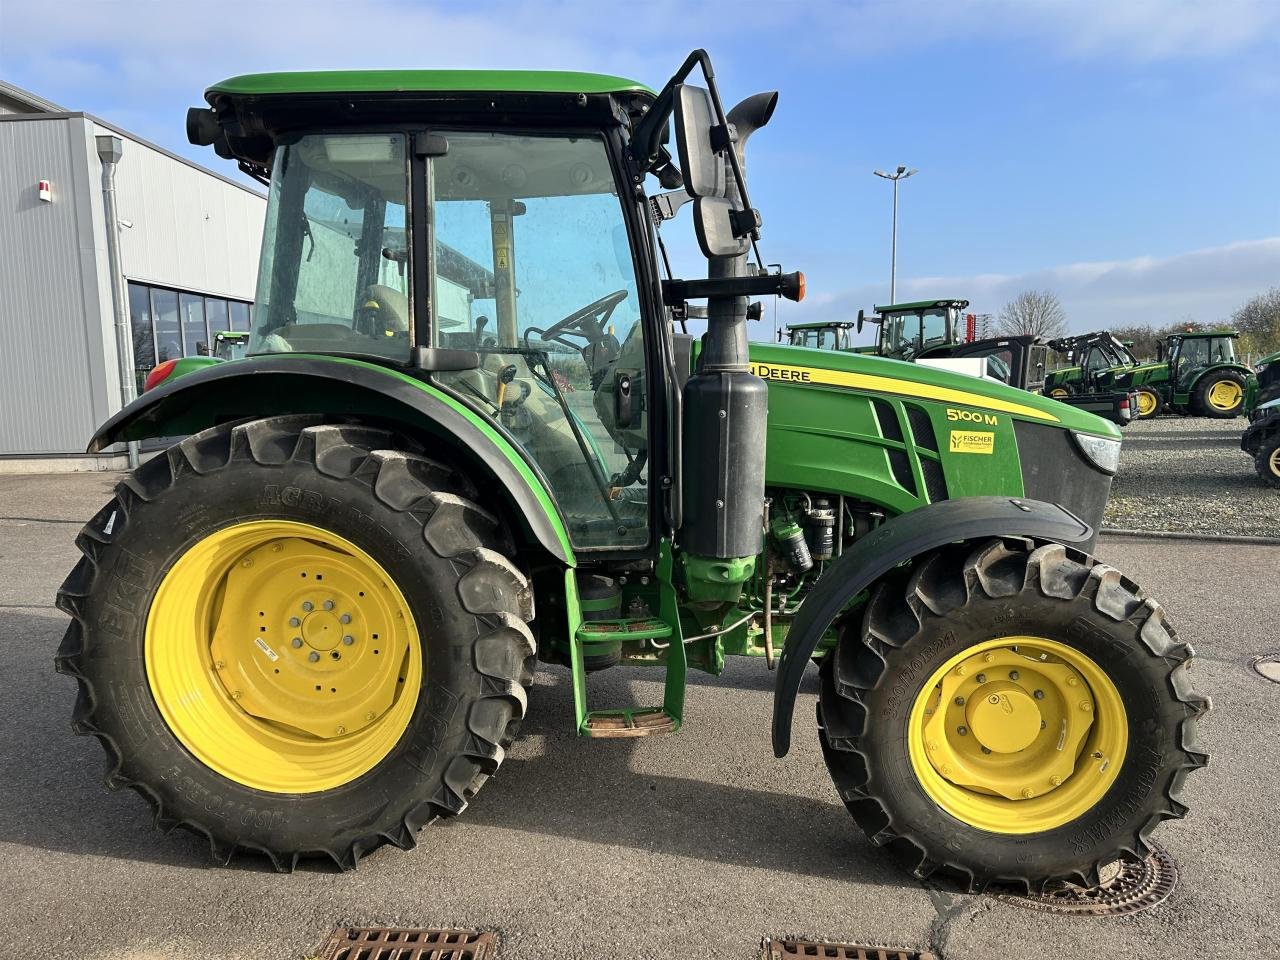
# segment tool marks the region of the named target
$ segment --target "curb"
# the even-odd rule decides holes
[[[1100,536],[1109,537],[1144,539],[1161,539],[1274,546],[1280,547],[1280,538],[1272,537],[1214,534],[1178,531],[1149,531],[1133,529],[1102,527],[1099,532]]]

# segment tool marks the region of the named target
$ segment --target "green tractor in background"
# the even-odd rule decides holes
[[[211,356],[223,361],[241,359],[246,356],[250,342],[250,334],[246,332],[221,331],[214,334]]]
[[[984,377],[1035,393],[1042,393],[1056,354],[1049,344],[1034,335],[1005,336],[965,341],[960,321],[968,300],[945,299],[875,307],[877,316],[868,317],[860,310],[857,324],[844,321],[818,321],[788,325],[787,334],[790,345],[890,357]],[[1137,399],[1127,391],[1093,389],[1070,393],[1059,389],[1054,398],[1122,426],[1132,421]],[[873,345],[852,346],[853,331],[860,332],[868,321],[877,325],[877,338]]]
[[[729,655],[777,667],[773,716],[752,732],[786,755],[800,681],[819,658],[817,735],[840,798],[875,843],[893,848],[919,878],[946,869],[974,890],[995,882],[1034,888],[1065,878],[1096,885],[1100,864],[1145,853],[1152,828],[1186,812],[1177,796],[1187,773],[1207,762],[1194,735],[1207,701],[1192,690],[1186,664],[1192,655],[1153,598],[1089,552],[1119,458],[1119,431],[1096,417],[1006,385],[872,356],[747,342],[750,297],[803,295],[803,277],[760,270],[759,217],[747,196],[745,145],[773,113],[777,94],[760,94],[724,111],[706,53],[696,50],[660,92],[618,77],[559,72],[389,71],[253,75],[217,83],[188,118],[188,135],[271,186],[249,356],[165,379],[98,429],[91,450],[134,438],[187,436],[125,478],[76,540],[83,556],[61,588],[57,604],[72,617],[56,663],[80,684],[74,730],[98,737],[109,758],[107,783],[145,796],[162,830],[182,826],[207,838],[217,861],[254,850],[285,871],[304,856],[325,855],[345,869],[379,844],[414,847],[420,826],[463,811],[498,768],[529,709],[531,676],[540,661],[567,669],[580,736],[610,740],[672,733],[682,727],[687,671],[721,672]],[[591,670],[644,666],[664,679],[661,703],[597,705],[589,696]],[[664,277],[660,222],[689,200],[707,278]],[[693,299],[706,301],[707,332],[697,340],[674,329]]]
[[[1250,368],[1236,361],[1235,344],[1239,332],[1225,331],[1174,333],[1158,342],[1158,362],[1140,364],[1123,344],[1105,331],[1055,342],[1057,349],[1070,351],[1078,360],[1078,366],[1056,371],[1045,387],[1050,395],[1075,392],[1083,381],[1091,381],[1099,389],[1131,390],[1137,395],[1139,418],[1147,419],[1166,409],[1179,414],[1229,419],[1246,412],[1250,395],[1257,390],[1257,380]]]
[[[1241,438],[1241,448],[1254,459],[1255,467],[1262,481],[1272,487],[1280,487],[1280,351],[1262,358],[1255,366],[1257,388],[1249,393],[1246,402],[1246,413],[1250,421]]]

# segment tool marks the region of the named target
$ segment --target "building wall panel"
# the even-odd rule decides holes
[[[97,278],[92,275],[92,258],[82,257],[82,237],[93,234],[83,197],[97,195],[84,184],[83,140],[73,119],[49,119],[0,123],[0,455],[81,452],[103,408],[103,355],[95,339],[89,335],[86,318],[101,318]],[[40,201],[37,185],[42,178],[52,182],[53,202]]]

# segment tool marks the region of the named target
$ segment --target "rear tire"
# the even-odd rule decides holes
[[[1159,822],[1187,812],[1177,797],[1187,773],[1207,763],[1196,743],[1196,720],[1209,706],[1192,688],[1185,664],[1193,653],[1166,622],[1162,609],[1113,569],[1060,545],[1012,539],[942,548],[877,585],[858,622],[847,622],[821,669],[819,732],[824,756],[839,793],[855,820],[876,845],[888,845],[918,878],[945,869],[976,892],[995,882],[1035,891],[1058,879],[1097,886],[1099,867],[1122,856],[1141,857],[1150,851],[1145,839]],[[934,688],[938,675],[964,674],[957,659],[1007,641],[1025,641],[1024,649],[1000,652],[1021,657],[1023,674],[1046,669],[1025,651],[1035,648],[1036,637],[1045,648],[1069,652],[1070,660],[1099,671],[1100,685],[1067,678],[1066,698],[1050,687],[1048,699],[1023,694],[1025,708],[1062,701],[1062,711],[1096,710],[1096,719],[1064,781],[1050,789],[1050,769],[1037,774],[1035,799],[1009,798],[946,784],[955,769],[929,766],[938,746],[931,728],[912,725],[920,705],[947,692]],[[963,749],[984,746],[975,764],[1022,764],[1024,747],[980,739],[976,722],[973,730],[946,725]],[[1057,763],[1041,714],[1033,714],[1027,757],[1047,756]],[[981,695],[970,693],[970,708],[1014,685],[1006,666]],[[938,794],[938,783],[980,812],[967,819]],[[952,724],[950,700],[937,699],[923,711]],[[1075,692],[1092,688],[1093,704],[1076,703]],[[988,684],[988,678],[970,669],[971,683]],[[1122,758],[1103,780],[1114,755]],[[996,724],[996,735],[1013,728]]]
[[[1246,379],[1239,371],[1230,369],[1205,374],[1195,388],[1193,395],[1193,408],[1203,416],[1220,419],[1230,419],[1240,415],[1244,407],[1246,391]]]
[[[278,870],[291,870],[301,856],[326,855],[344,870],[383,841],[411,849],[417,829],[438,816],[460,813],[500,763],[524,716],[535,657],[531,588],[497,519],[471,501],[475,491],[458,472],[421,456],[412,443],[368,426],[317,424],[315,418],[280,417],[212,428],[172,446],[117,485],[115,496],[85,527],[76,541],[83,556],[58,593],[58,606],[72,616],[55,664],[80,685],[72,729],[98,737],[107,755],[106,785],[132,788],[152,804],[156,825],[167,832],[179,825],[208,839],[214,860],[225,864],[237,849],[264,852]],[[229,673],[208,644],[235,643],[247,676],[256,661],[251,638],[271,661],[259,663],[272,709],[290,692],[270,685],[272,664],[305,676],[308,669],[354,670],[360,656],[397,653],[388,640],[399,629],[405,657],[399,686],[385,656],[362,661],[379,666],[381,690],[404,707],[360,712],[361,727],[384,733],[378,753],[362,754],[362,731],[332,726],[334,701],[304,699],[291,718],[325,728],[319,735],[254,713],[250,695],[236,691],[209,716],[229,718],[231,735],[242,727],[254,731],[252,744],[298,743],[328,764],[310,785],[291,761],[249,763],[219,736],[201,736],[198,722],[184,727],[184,677],[195,677],[206,703],[218,700],[218,684]],[[323,552],[342,542],[370,562],[369,601],[340,599],[330,620],[349,607],[355,613],[353,627],[326,626],[324,654],[314,654],[289,634],[306,631],[309,619],[277,631],[270,589],[249,595],[254,609],[231,601],[231,569],[252,567],[253,558],[225,560],[221,582],[213,564],[192,589],[210,591],[206,614],[160,620],[169,579],[200,546],[258,528],[316,531],[258,542],[258,577],[297,549]],[[381,589],[403,599],[400,616],[386,606],[384,635],[334,636],[354,629]],[[316,591],[335,596],[337,571]],[[170,677],[157,666],[163,653],[173,665]],[[290,666],[292,655],[321,662]]]
[[[1264,439],[1255,451],[1255,466],[1258,473],[1263,482],[1271,487],[1280,488],[1280,433],[1275,433]]]

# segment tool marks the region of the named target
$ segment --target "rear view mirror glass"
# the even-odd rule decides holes
[[[727,189],[724,159],[712,148],[711,131],[717,124],[711,96],[705,88],[687,84],[677,85],[674,91],[674,114],[676,142],[679,162],[687,192],[694,197],[724,197]]]
[[[735,235],[732,216],[735,206],[730,200],[720,197],[698,197],[694,203],[694,222],[696,235],[703,254],[708,258],[733,257],[745,254],[749,248],[749,238]]]

